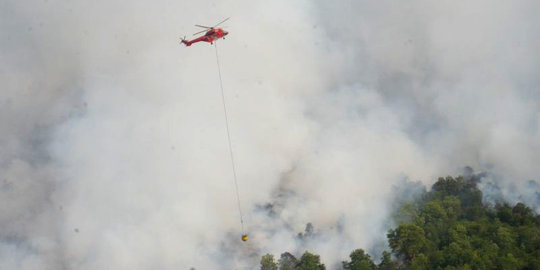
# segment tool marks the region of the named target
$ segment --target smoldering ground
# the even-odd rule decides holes
[[[529,191],[528,180],[538,179],[540,109],[539,72],[540,23],[538,2],[475,1],[466,3],[417,1],[398,3],[391,1],[351,1],[336,3],[304,1],[241,2],[115,1],[0,1],[0,73],[2,85],[0,96],[0,203],[0,269],[102,269],[253,268],[261,254],[312,250],[330,265],[345,258],[354,247],[370,248],[384,242],[391,187],[406,177],[429,184],[439,176],[458,174],[467,165]],[[230,16],[228,38],[218,43],[243,210],[251,239],[245,246],[239,242],[240,229],[226,139],[213,46],[197,44],[187,49],[178,45],[178,37],[194,32],[193,23],[208,24]],[[311,221],[317,236],[300,242],[297,237]],[[268,203],[274,204],[273,215],[259,208]],[[501,194],[519,193],[519,187]]]

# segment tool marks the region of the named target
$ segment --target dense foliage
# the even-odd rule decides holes
[[[429,192],[424,192],[421,197],[413,201],[402,203],[394,216],[398,226],[387,233],[388,242],[391,252],[384,251],[380,262],[377,266],[363,249],[354,250],[350,255],[350,260],[342,263],[343,269],[365,270],[383,269],[387,270],[394,269],[540,269],[540,216],[536,214],[528,207],[522,203],[511,206],[507,204],[500,204],[492,207],[482,204],[482,192],[477,187],[475,178],[447,177],[438,179]],[[266,254],[261,261],[261,269],[325,269],[318,255],[307,252],[299,260],[289,253],[282,254],[279,263],[275,263],[272,255]]]

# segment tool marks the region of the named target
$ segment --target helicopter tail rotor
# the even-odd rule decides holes
[[[181,43],[185,44],[186,46],[190,46],[192,43],[190,41],[186,40],[186,36],[185,35],[182,39],[181,37]]]

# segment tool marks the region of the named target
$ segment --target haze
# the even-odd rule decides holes
[[[465,166],[490,174],[489,181],[500,182],[507,200],[517,200],[536,190],[525,189],[524,182],[540,178],[540,2],[536,1],[279,1],[73,1],[0,1],[0,269],[232,269],[254,269],[263,253],[314,251],[330,266],[346,258],[352,249],[362,247],[377,257],[384,246],[393,192],[408,179],[430,185],[440,176],[459,175]],[[228,39],[217,41],[237,167],[240,197],[250,241],[242,243],[223,115],[214,47],[203,42],[185,48],[178,39],[198,31],[194,24],[210,25],[227,17]],[[310,221],[318,236],[311,241],[300,241],[296,237]]]

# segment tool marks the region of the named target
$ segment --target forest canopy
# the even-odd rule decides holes
[[[511,205],[507,203],[499,203],[495,205],[487,205],[482,202],[482,192],[477,188],[478,179],[474,177],[440,177],[428,192],[424,191],[421,195],[414,199],[400,203],[392,216],[397,226],[389,230],[387,236],[389,250],[382,252],[380,262],[374,262],[371,256],[361,248],[351,251],[349,260],[342,262],[342,269],[360,270],[391,269],[540,269],[540,217],[528,206],[522,203]],[[326,269],[319,256],[307,251],[298,259],[287,251],[276,261],[271,253],[261,257],[261,270],[312,269]]]

